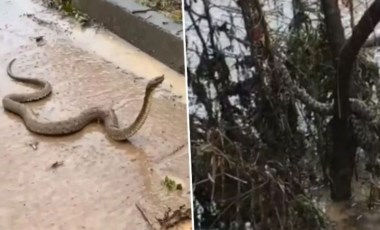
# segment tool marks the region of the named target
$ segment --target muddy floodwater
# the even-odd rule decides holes
[[[44,8],[39,1],[23,0],[5,0],[0,2],[0,96],[21,92],[32,92],[32,88],[11,80],[5,73],[6,66],[11,59],[18,58],[13,66],[15,74],[28,77],[38,77],[48,80],[53,86],[53,96],[39,102],[28,104],[42,121],[55,121],[78,115],[83,109],[93,106],[113,106],[121,124],[128,125],[134,120],[142,104],[145,86],[149,78],[164,74],[166,79],[155,95],[149,117],[141,130],[126,143],[118,143],[107,138],[100,124],[91,124],[79,133],[63,137],[49,137],[32,134],[25,127],[20,118],[4,110],[0,112],[0,229],[116,229],[149,229],[148,220],[153,221],[163,217],[168,207],[174,210],[181,206],[190,207],[189,164],[187,138],[187,123],[185,101],[185,78],[108,32],[100,28],[81,29],[67,18],[63,18],[56,12]],[[170,191],[162,183],[166,175],[183,186],[182,190]],[[145,218],[136,206],[137,204],[145,210]]]

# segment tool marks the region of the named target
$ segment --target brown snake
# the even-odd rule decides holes
[[[7,74],[14,80],[35,85],[43,88],[33,93],[17,94],[10,94],[5,96],[2,101],[5,110],[16,114],[22,118],[27,129],[35,133],[43,135],[55,136],[72,134],[81,130],[91,122],[102,120],[106,133],[111,139],[118,141],[123,141],[127,140],[139,130],[145,122],[150,110],[152,96],[155,90],[164,80],[164,76],[157,77],[149,81],[146,87],[144,99],[142,107],[135,120],[131,125],[125,128],[120,128],[118,122],[116,115],[113,109],[108,109],[97,107],[88,108],[76,117],[72,117],[62,121],[44,122],[39,121],[33,111],[24,104],[23,103],[41,100],[51,94],[52,90],[51,84],[47,81],[35,78],[26,78],[14,75],[12,71],[12,66],[16,59],[14,59],[8,63]]]

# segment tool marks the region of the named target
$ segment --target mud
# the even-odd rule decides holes
[[[53,86],[53,96],[40,102],[28,104],[44,120],[58,120],[77,115],[85,108],[92,106],[108,106],[112,104],[122,124],[127,125],[132,122],[140,108],[145,86],[149,78],[165,74],[166,80],[155,96],[150,115],[142,129],[126,143],[118,143],[106,138],[101,125],[93,123],[77,134],[63,137],[47,137],[33,134],[27,131],[19,117],[2,110],[0,114],[0,187],[0,229],[149,229],[148,224],[134,204],[138,202],[143,203],[149,208],[150,216],[159,217],[163,215],[167,207],[174,209],[182,205],[190,206],[186,108],[184,104],[185,86],[185,79],[167,67],[106,31],[93,29],[82,31],[68,19],[63,19],[55,12],[46,9],[36,0],[0,1],[0,69],[2,69],[0,89],[0,97],[16,92],[28,92],[34,89],[10,80],[5,71],[6,64],[13,58],[17,58],[13,68],[16,74],[32,77],[38,77],[49,80]],[[161,183],[166,175],[183,185],[183,191],[169,192]],[[44,43],[36,43],[35,38],[43,35]]]
[[[380,207],[377,203],[373,208],[369,209],[368,204],[369,186],[362,177],[359,181],[354,180],[352,184],[353,196],[351,200],[343,202],[333,202],[330,197],[330,192],[328,188],[322,188],[317,192],[316,201],[317,206],[321,209],[328,219],[331,224],[331,230],[377,230],[380,223]]]

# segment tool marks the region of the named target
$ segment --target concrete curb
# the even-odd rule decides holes
[[[103,23],[105,27],[117,35],[155,58],[181,74],[184,74],[184,50],[182,25],[176,23],[167,17],[155,11],[149,11],[145,13],[140,13],[134,14],[131,12],[138,10],[146,10],[148,8],[139,4],[132,0],[72,0],[73,6],[79,10],[87,14],[99,22]]]

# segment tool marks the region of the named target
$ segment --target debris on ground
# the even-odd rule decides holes
[[[28,144],[33,150],[37,150],[38,148],[39,142],[37,141],[33,141],[33,142]]]
[[[45,41],[44,36],[37,36],[39,37],[35,37],[34,39],[37,45],[38,46],[42,46],[46,44],[46,39]]]
[[[136,13],[143,13],[149,11],[160,11],[165,14],[177,23],[182,23],[182,8],[181,1],[175,0],[162,0],[164,1],[156,0],[138,0],[136,1],[150,9],[146,10]]]
[[[173,211],[169,208],[168,209],[165,213],[164,217],[162,219],[156,218],[159,223],[160,223],[161,227],[162,230],[165,230],[173,227],[182,222],[187,220],[191,220],[192,215],[191,214],[191,208],[186,208],[186,206],[185,205],[181,205],[177,210]]]
[[[64,162],[62,161],[57,161],[50,166],[51,169],[55,169],[61,166],[63,166]]]
[[[167,176],[165,176],[165,178],[163,182],[164,186],[170,191],[178,190],[182,190],[183,187],[182,184],[178,184],[172,179],[171,179]]]

